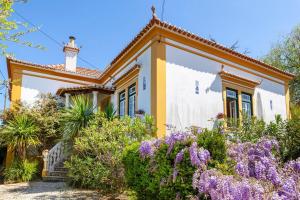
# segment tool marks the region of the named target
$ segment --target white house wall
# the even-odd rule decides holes
[[[108,86],[112,86],[112,83],[126,73],[133,67],[137,64],[141,66],[138,77],[138,88],[137,95],[138,93],[137,104],[137,109],[139,109],[143,110],[150,115],[151,111],[151,59],[151,48],[148,48],[140,55],[133,61],[130,63],[126,63],[122,66],[120,68],[121,70],[105,85]],[[112,98],[112,102],[115,106],[117,109],[118,103],[118,95],[119,94],[115,93]],[[147,88],[143,89],[143,77],[145,77],[146,83],[146,87]],[[142,50],[149,45],[144,45],[146,46],[140,50]],[[132,60],[132,58],[131,58],[127,60]],[[137,55],[140,51],[136,53]],[[125,65],[126,67],[122,69]],[[135,57],[136,55],[132,56]]]
[[[79,83],[71,83],[65,81],[72,81],[74,82],[74,79],[61,78],[61,77],[49,75],[42,74],[28,71],[23,71],[22,79],[21,96],[21,101],[25,103],[30,105],[34,103],[38,98],[41,94],[49,93],[54,94],[55,94],[58,89],[62,87],[69,87],[80,86],[84,84],[86,84],[89,82],[79,81],[75,81]],[[53,80],[56,79],[61,79],[61,81],[59,80]],[[42,77],[36,77],[38,76],[44,76]],[[33,75],[28,75],[31,74]]]
[[[167,44],[166,50],[167,70],[166,74],[167,88],[166,87],[167,124],[172,125],[181,130],[191,126],[212,127],[213,123],[210,119],[215,118],[218,113],[223,112],[222,83],[219,74],[222,64],[216,61],[177,48]],[[249,79],[262,82],[255,90],[254,97],[256,103],[254,109],[256,110],[257,116],[263,119],[267,122],[274,120],[276,114],[280,114],[284,118],[286,118],[286,110],[285,89],[283,84],[276,83],[281,80],[274,79],[274,81],[268,80],[273,77],[263,78],[229,66],[224,66],[224,71]],[[214,57],[214,56],[177,43],[176,44],[182,47],[191,49],[194,51]],[[199,81],[199,94],[195,94],[195,81]],[[247,69],[234,63],[233,64],[241,68]],[[231,63],[225,60],[227,63]],[[246,70],[253,71],[248,69]]]

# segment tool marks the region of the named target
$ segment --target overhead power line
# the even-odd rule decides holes
[[[164,15],[165,5],[165,1],[167,0],[163,0],[162,7],[162,12],[161,16],[162,22],[164,19]]]
[[[41,33],[45,36],[50,40],[59,46],[63,48],[63,47],[62,43],[57,40],[47,33],[41,29],[32,22],[26,18],[18,12],[15,9],[14,13],[20,17],[22,19],[35,28]],[[80,60],[85,63],[91,67],[93,67],[93,68],[98,70],[98,67],[97,67],[85,59],[78,55],[79,60]]]

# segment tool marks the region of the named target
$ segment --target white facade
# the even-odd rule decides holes
[[[175,47],[166,45],[166,79],[167,83],[166,94],[166,100],[167,124],[173,125],[179,130],[183,130],[188,127],[193,126],[208,127],[212,127],[213,123],[210,119],[215,118],[218,113],[224,113],[222,91],[222,80],[218,74],[222,68],[222,63],[199,55],[203,54],[208,55],[211,59],[216,57],[200,51],[180,44],[180,46],[200,53],[197,54],[179,49]],[[276,83],[280,80],[271,81],[272,77],[268,79],[245,72],[236,68],[244,69],[244,67],[225,61],[231,65],[224,65],[224,71],[237,75],[241,77],[260,82],[262,83],[255,88],[253,98],[255,99],[254,110],[258,117],[263,119],[267,122],[274,120],[275,115],[278,114],[286,119],[286,104],[284,83]],[[196,82],[199,82],[199,95],[195,92]],[[233,69],[232,64],[237,66]]]
[[[45,94],[50,93],[55,95],[55,94],[59,88],[66,87],[83,86],[81,85],[92,84],[87,82],[81,81],[76,81],[73,79],[64,78],[56,76],[43,74],[24,70],[22,75],[21,94],[21,101],[26,104],[31,105],[36,101],[41,94]]]
[[[147,45],[130,58],[129,61],[136,56],[138,57],[129,63],[125,63],[124,65],[119,68],[123,70],[118,71],[108,83],[106,83],[106,86],[112,86],[113,82],[129,71],[131,69],[137,64],[141,66],[139,73],[138,78],[137,105],[137,110],[142,110],[146,112],[144,113],[151,114],[151,48],[144,49],[149,45],[147,43]],[[118,94],[119,90],[113,95],[112,102],[115,106],[117,109],[118,103]],[[143,52],[141,55],[137,56],[140,52]],[[145,86],[147,87],[142,87]]]

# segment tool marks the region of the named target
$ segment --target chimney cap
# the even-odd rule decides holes
[[[76,38],[73,36],[69,36],[70,41],[71,40],[75,40]]]

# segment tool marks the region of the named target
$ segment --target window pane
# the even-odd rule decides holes
[[[125,114],[125,100],[123,100],[122,102],[121,100],[119,107],[120,105],[119,110],[119,114],[120,116],[124,116]]]
[[[129,97],[128,111],[128,115],[131,117],[134,117],[135,107],[135,95],[133,95]]]
[[[229,101],[229,110],[230,114],[229,112],[231,118],[237,119],[237,108],[236,104],[237,104],[236,100],[231,100],[233,101]]]
[[[236,99],[237,98],[237,94],[236,91],[231,90],[227,89],[226,94],[227,92],[227,97],[233,98]]]
[[[135,93],[135,86],[133,86],[129,88],[129,95],[131,95]]]
[[[242,97],[242,101],[249,102],[251,102],[251,96],[247,94],[244,94],[243,92]]]
[[[125,92],[121,92],[119,95],[119,116],[125,116]]]
[[[134,117],[135,115],[135,108],[136,92],[136,87],[137,86],[133,85],[129,87],[128,90],[128,114],[130,117]]]
[[[251,112],[251,103],[246,102],[242,102],[242,107],[243,113],[247,115],[249,117],[251,117],[252,113]]]

